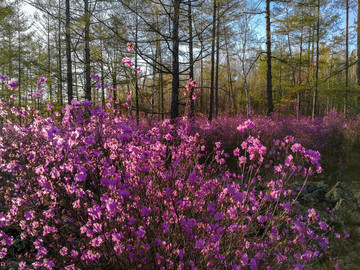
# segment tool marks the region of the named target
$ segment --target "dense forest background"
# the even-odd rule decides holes
[[[344,0],[253,1],[249,0],[144,0],[93,1],[89,0],[34,0],[20,1],[0,0],[0,73],[16,79],[20,89],[13,93],[8,90],[6,79],[2,80],[0,96],[5,99],[16,93],[18,106],[33,105],[40,109],[50,103],[59,108],[75,99],[91,99],[94,104],[105,107],[111,94],[111,100],[118,109],[157,119],[182,116],[188,110],[205,116],[210,120],[218,115],[243,113],[248,114],[281,112],[315,116],[325,114],[333,109],[355,113],[360,112],[360,69],[358,63],[360,50],[358,16],[360,1]],[[43,95],[38,95],[37,77],[47,77],[47,84],[43,90]],[[187,86],[189,79],[194,80],[200,84]],[[128,65],[123,61],[125,56],[133,61]],[[128,51],[129,42],[135,47]],[[196,99],[191,96],[197,91]]]

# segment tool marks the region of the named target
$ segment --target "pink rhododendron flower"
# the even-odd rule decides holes
[[[3,248],[1,249],[0,250],[0,259],[2,259],[6,256],[7,252],[7,248]]]
[[[197,241],[196,239],[195,248],[198,249],[203,249],[205,246],[205,241],[202,239],[198,239]]]
[[[127,48],[128,52],[130,52],[134,49],[134,45],[130,44],[132,43],[127,43]]]
[[[124,59],[123,57],[122,63],[123,63],[129,67],[129,68],[133,66],[133,64],[130,58],[126,57]]]
[[[328,228],[328,224],[325,222],[321,221],[320,223],[319,221],[319,225],[322,230],[327,230]]]
[[[141,210],[141,215],[144,216],[148,216],[150,213],[151,212],[149,208],[144,206]]]
[[[61,251],[59,251],[62,256],[66,256],[68,252],[68,248],[66,247],[64,247],[59,250]]]
[[[17,82],[13,77],[9,82],[8,80],[8,84],[7,86],[9,90],[16,90],[20,87],[19,86]]]

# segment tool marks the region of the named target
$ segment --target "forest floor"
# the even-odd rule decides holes
[[[360,185],[360,146],[356,147],[354,147],[351,152],[350,151],[347,157],[346,156],[344,162],[346,167],[343,174],[344,182],[348,180],[358,182]]]
[[[350,204],[346,204],[355,212],[356,221],[351,222],[345,218],[345,228],[350,232],[350,238],[345,243],[338,259],[339,267],[340,269],[349,270],[360,270],[360,220],[358,220],[360,215],[360,145],[354,145],[344,160],[345,169],[331,181],[337,181],[330,186],[339,182],[343,183],[344,185],[343,191],[347,190],[347,192],[343,192],[343,199],[347,201]],[[346,211],[341,211],[345,208],[340,207],[341,214],[339,216],[349,213]]]

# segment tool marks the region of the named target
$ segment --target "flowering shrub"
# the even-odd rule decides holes
[[[327,172],[338,169],[341,166],[343,157],[348,150],[348,144],[353,141],[360,138],[358,126],[360,122],[358,116],[347,120],[344,114],[332,111],[323,118],[319,117],[313,120],[307,117],[276,116],[271,119],[265,116],[254,116],[252,120],[255,124],[255,128],[247,129],[245,125],[239,125],[247,120],[242,114],[234,117],[226,116],[216,119],[210,123],[205,119],[197,119],[193,128],[192,132],[199,133],[201,138],[203,138],[208,148],[211,148],[215,142],[220,141],[227,152],[231,152],[234,145],[238,147],[249,134],[253,136],[259,136],[264,144],[270,145],[274,140],[280,140],[287,136],[293,136],[297,142],[301,143],[306,148],[313,149],[320,152],[322,156],[322,163]],[[229,162],[234,162],[230,158]],[[239,132],[243,130],[246,132]]]
[[[100,107],[91,108],[91,102],[74,102],[63,109],[63,118],[42,118],[33,111],[27,112],[35,117],[32,122],[20,125],[6,120],[0,131],[0,261],[4,267],[15,267],[23,269],[194,269],[310,269],[318,264],[320,258],[327,260],[330,228],[313,208],[303,212],[297,206],[297,197],[303,186],[298,190],[292,189],[292,183],[306,183],[311,175],[321,172],[320,153],[305,148],[289,136],[264,144],[257,135],[251,133],[256,127],[252,121],[241,123],[234,130],[243,141],[230,152],[223,149],[223,144],[218,141],[208,149],[202,143],[201,135],[190,132],[185,118],[175,126],[167,120],[147,131],[132,128],[128,120],[120,116],[107,113]],[[236,160],[237,170],[228,171],[226,159],[231,157]],[[206,156],[206,151],[214,151],[214,158],[208,162],[201,162]]]

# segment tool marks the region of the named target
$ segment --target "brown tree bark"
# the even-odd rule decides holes
[[[360,0],[358,0],[358,6],[357,23],[357,62],[358,60],[357,67],[357,85],[360,86]]]
[[[219,7],[217,7],[217,15],[216,34],[216,61],[215,66],[216,64],[215,75],[215,113],[216,117],[218,116],[219,104],[219,62],[220,42],[220,24],[219,11]]]
[[[173,122],[179,115],[179,84],[180,86],[179,77],[179,45],[180,41],[179,36],[179,24],[180,10],[180,6],[181,0],[174,0],[174,12],[172,20],[172,77],[172,95],[171,104],[170,117]]]
[[[272,87],[272,75],[271,66],[272,68],[271,62],[272,58],[271,43],[271,35],[270,8],[270,4],[271,0],[266,0],[266,42],[267,52],[266,50],[267,58],[267,106],[268,108],[267,113],[270,117],[274,110],[273,104]]]
[[[63,94],[62,89],[63,85],[62,68],[62,57],[61,38],[61,24],[60,15],[61,5],[61,1],[59,1],[59,12],[58,17],[59,15],[58,26],[58,67],[59,71],[58,86],[58,94],[57,92],[58,97],[58,101],[61,107],[62,105],[63,107]]]
[[[348,107],[348,93],[349,75],[349,0],[346,0],[346,37],[345,60],[345,69],[346,67],[345,74],[345,99],[344,110],[346,113],[346,111]]]
[[[85,51],[84,49],[85,54],[85,58],[84,62],[85,66],[85,99],[87,100],[91,100],[91,91],[90,70],[90,60],[90,17],[89,6],[89,2],[88,0],[84,0],[84,7],[85,27],[84,31],[85,39]]]
[[[192,19],[192,6],[191,1],[193,0],[188,0],[188,10],[189,38],[189,67],[190,65],[189,74],[189,78],[194,80],[194,65],[193,46]],[[191,86],[190,97],[190,106],[189,117],[192,118],[194,117],[195,113],[195,103],[193,99],[192,100],[192,96],[194,92],[194,88],[192,87]]]
[[[212,34],[212,41],[211,60],[211,75],[210,81],[211,79],[210,92],[210,101],[208,121],[212,121],[213,116],[214,96],[214,80],[215,52],[215,48],[216,28],[216,16],[217,4],[216,0],[214,0],[213,7],[213,15]]]
[[[320,40],[320,0],[318,0],[317,7],[317,15],[316,34],[316,60],[315,79],[315,84],[313,96],[312,119],[313,117],[313,120],[316,114],[317,116],[318,98],[318,86],[319,66],[319,58],[320,52],[319,48]]]
[[[65,10],[66,16],[66,26],[65,24],[66,30],[65,34],[66,44],[66,49],[67,69],[67,88],[68,100],[68,104],[71,104],[71,102],[73,98],[73,81],[72,68],[71,47],[70,26],[70,0],[66,0],[66,12]]]
[[[137,1],[135,2],[136,6],[136,12],[135,17],[136,15],[135,26],[135,71],[138,67],[138,57],[137,53],[138,47],[138,15],[137,13],[138,3]],[[139,123],[139,89],[138,80],[138,76],[139,75],[135,74],[135,94],[136,112],[136,119],[138,125]]]

